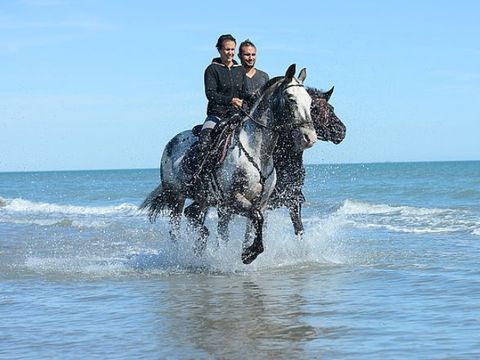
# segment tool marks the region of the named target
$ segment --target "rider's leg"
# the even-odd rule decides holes
[[[221,119],[215,116],[208,115],[202,127],[199,137],[196,158],[196,168],[191,181],[191,185],[199,185],[200,176],[202,171],[204,167],[208,161],[208,154],[210,149],[212,137],[212,132],[217,124]]]
[[[198,163],[199,165],[203,163],[207,156],[210,148],[211,138],[211,134],[213,130],[213,128],[205,128],[201,130],[199,137],[198,155],[199,161]]]

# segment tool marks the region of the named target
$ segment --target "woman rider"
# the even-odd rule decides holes
[[[208,100],[207,111],[207,116],[202,128],[199,138],[199,164],[203,163],[208,153],[211,140],[211,133],[217,124],[233,117],[239,117],[238,109],[243,107],[244,99],[250,99],[251,95],[247,93],[247,82],[245,70],[242,65],[237,63],[234,59],[236,43],[235,38],[229,34],[219,36],[216,46],[220,56],[213,59],[211,64],[206,69],[204,75],[205,93]]]
[[[241,119],[238,113],[238,109],[242,107],[245,99],[250,99],[252,95],[247,94],[247,85],[246,74],[244,68],[234,60],[236,41],[231,34],[227,34],[219,36],[216,46],[219,53],[220,57],[214,58],[211,63],[206,69],[204,75],[205,93],[208,100],[207,111],[207,116],[202,127],[199,137],[199,141],[197,157],[197,168],[195,173],[192,178],[191,185],[196,188],[194,202],[184,209],[184,214],[191,219],[197,219],[201,214],[201,205],[207,201],[206,197],[207,185],[204,174],[208,173],[211,161],[208,157],[211,139],[211,135],[214,128],[221,122],[234,119]]]

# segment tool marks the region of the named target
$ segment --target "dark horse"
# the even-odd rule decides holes
[[[289,211],[296,236],[303,234],[304,229],[301,217],[301,211],[302,205],[305,200],[302,190],[305,179],[305,171],[303,163],[303,151],[297,151],[291,144],[291,133],[287,132],[283,132],[280,136],[273,156],[277,174],[277,181],[275,189],[269,202],[269,208],[277,208],[285,206]],[[346,127],[336,115],[333,106],[328,102],[334,90],[333,86],[329,91],[323,92],[314,88],[307,88],[307,91],[312,98],[311,111],[312,120],[319,140],[339,144],[345,138],[346,132]]]
[[[263,242],[263,234],[264,212],[276,182],[276,174],[273,155],[276,143],[281,133],[288,132],[292,135],[286,141],[300,151],[312,146],[318,138],[310,116],[311,98],[302,84],[307,75],[304,68],[295,79],[295,65],[291,65],[287,70],[285,76],[273,78],[260,89],[259,95],[249,114],[233,132],[232,141],[226,150],[224,158],[210,174],[209,189],[206,200],[203,196],[198,197],[197,189],[191,186],[191,174],[185,171],[181,163],[189,149],[198,139],[191,131],[182,132],[176,136],[167,144],[161,160],[161,183],[145,200],[141,207],[148,209],[150,219],[154,219],[163,210],[167,210],[170,215],[171,232],[173,240],[178,237],[181,214],[187,197],[195,200],[184,212],[190,222],[197,228],[199,235],[196,241],[195,251],[200,254],[204,251],[209,232],[204,224],[208,206],[216,206],[220,213],[228,215],[235,214],[245,216],[249,221],[248,227],[253,229],[253,243],[242,251],[242,261],[246,264],[250,263],[264,251]]]

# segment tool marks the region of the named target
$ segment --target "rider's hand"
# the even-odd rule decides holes
[[[238,98],[232,98],[231,103],[234,107],[239,108],[241,108],[243,104],[243,100]]]

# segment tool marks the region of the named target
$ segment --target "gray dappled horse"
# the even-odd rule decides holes
[[[310,115],[311,99],[303,84],[307,73],[303,68],[296,79],[294,63],[288,68],[284,77],[277,77],[272,79],[260,89],[259,95],[249,114],[235,130],[232,141],[227,150],[225,158],[211,173],[207,201],[194,201],[185,211],[186,218],[200,231],[195,246],[196,253],[201,254],[207,246],[208,230],[203,223],[209,206],[216,206],[221,213],[241,215],[247,217],[250,226],[254,231],[253,243],[242,250],[242,261],[247,265],[264,251],[262,238],[264,218],[263,214],[276,183],[276,175],[273,158],[273,153],[280,133],[288,131],[292,134],[291,139],[298,151],[313,146],[317,137]],[[145,200],[140,208],[148,210],[150,219],[154,220],[162,210],[168,210],[170,218],[172,240],[178,238],[182,211],[186,198],[198,199],[194,188],[188,185],[192,177],[182,167],[182,161],[188,149],[198,140],[190,129],[179,134],[166,145],[161,162],[161,183]]]

